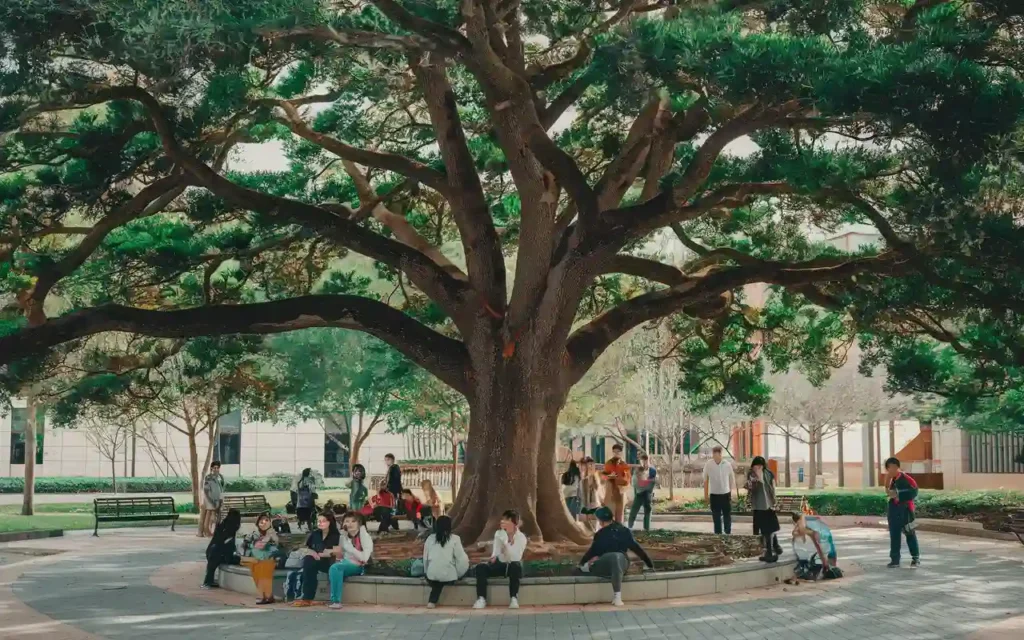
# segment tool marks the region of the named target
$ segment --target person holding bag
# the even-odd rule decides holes
[[[469,560],[459,536],[452,534],[452,520],[445,515],[435,519],[433,532],[427,539],[424,546],[423,559],[425,576],[431,588],[427,606],[432,609],[436,607],[444,587],[455,582],[469,571]]]
[[[753,519],[754,525],[761,534],[765,547],[765,554],[759,558],[762,562],[775,563],[782,552],[781,546],[777,539],[777,534],[780,529],[777,514],[774,509],[776,497],[774,476],[767,466],[766,460],[762,456],[757,456],[752,460],[747,479],[746,487],[748,491],[753,512]]]
[[[269,514],[261,514],[256,520],[256,531],[249,534],[243,539],[243,556],[241,560],[241,564],[249,567],[253,579],[261,598],[256,604],[261,605],[273,604],[275,600],[273,594],[273,578],[277,563],[277,557],[279,550],[279,540],[277,534],[271,526],[271,518]]]

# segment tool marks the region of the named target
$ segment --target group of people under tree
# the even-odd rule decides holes
[[[625,501],[624,488],[632,486],[633,496],[629,516],[629,528],[633,527],[641,509],[644,513],[643,530],[650,530],[654,491],[657,481],[657,471],[650,463],[649,457],[645,452],[639,455],[639,464],[631,465],[623,459],[623,446],[617,442],[612,448],[613,456],[604,463],[602,470],[598,471],[592,457],[584,457],[578,463],[571,459],[568,467],[561,477],[563,497],[572,517],[594,531],[597,520],[595,514],[598,508],[605,506],[612,512],[614,521],[623,523],[625,515]]]

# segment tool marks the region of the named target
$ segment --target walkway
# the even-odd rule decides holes
[[[353,608],[340,612],[227,605],[188,585],[170,591],[153,585],[171,582],[184,565],[201,557],[202,542],[187,534],[136,530],[104,532],[98,541],[83,535],[0,547],[0,617],[4,622],[0,638],[82,640],[97,638],[159,640],[186,638],[249,640],[260,638],[388,638],[392,640],[491,639],[501,640],[586,638],[632,640],[640,638],[834,640],[897,638],[901,640],[963,639],[968,640],[1020,639],[1024,618],[1024,548],[1010,544],[931,534],[922,535],[925,566],[918,570],[886,570],[887,541],[885,531],[848,529],[835,534],[842,559],[856,563],[863,572],[823,588],[817,586],[781,587],[738,594],[726,601],[695,600],[668,607],[654,604],[617,609],[598,607],[552,610],[486,611],[413,609],[393,612]],[[16,550],[56,543],[68,552],[42,559],[19,555]]]

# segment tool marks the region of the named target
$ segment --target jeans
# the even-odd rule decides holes
[[[600,577],[610,578],[612,584],[613,592],[617,594],[621,593],[622,583],[622,579],[629,567],[629,561],[627,557],[624,553],[616,552],[612,552],[601,555],[591,566],[590,574]]]
[[[340,603],[342,598],[344,579],[348,577],[362,575],[364,571],[363,566],[347,560],[343,560],[332,565],[328,572],[330,584],[330,601],[333,603]]]
[[[709,499],[713,520],[715,534],[723,534],[723,528],[726,535],[731,534],[731,494],[710,494]]]
[[[644,509],[644,514],[643,527],[645,531],[649,531],[650,527],[652,506],[651,502],[652,492],[648,491],[636,493],[630,509],[628,525],[630,529],[634,526],[636,518],[641,507]]]
[[[429,595],[428,602],[436,605],[439,601],[440,596],[444,587],[455,582],[444,582],[428,580],[431,590]]]
[[[900,562],[902,542],[902,537],[906,536],[907,546],[912,559],[919,559],[920,555],[918,540],[916,535],[916,531],[904,531],[904,524],[905,520],[900,518],[890,518],[889,522],[890,542],[890,556],[891,562],[897,564]]]
[[[579,497],[570,497],[565,499],[566,505],[570,513],[574,519],[580,514],[581,508],[581,502]]]
[[[507,577],[509,581],[509,593],[511,598],[516,598],[518,594],[522,572],[522,566],[520,562],[503,563],[499,561],[478,564],[475,569],[476,587],[478,598],[486,598],[487,582],[488,577]]]
[[[318,573],[328,573],[333,563],[333,558],[328,557],[317,560],[311,556],[307,556],[303,559],[302,576],[302,600],[314,601],[318,584]]]

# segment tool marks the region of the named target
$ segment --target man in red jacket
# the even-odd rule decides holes
[[[884,462],[887,473],[887,491],[889,499],[887,516],[890,535],[890,561],[888,568],[898,568],[900,564],[902,538],[906,536],[907,546],[912,558],[911,563],[912,568],[920,567],[920,553],[915,529],[914,500],[918,494],[918,487],[913,478],[901,470],[899,460],[893,456]]]

